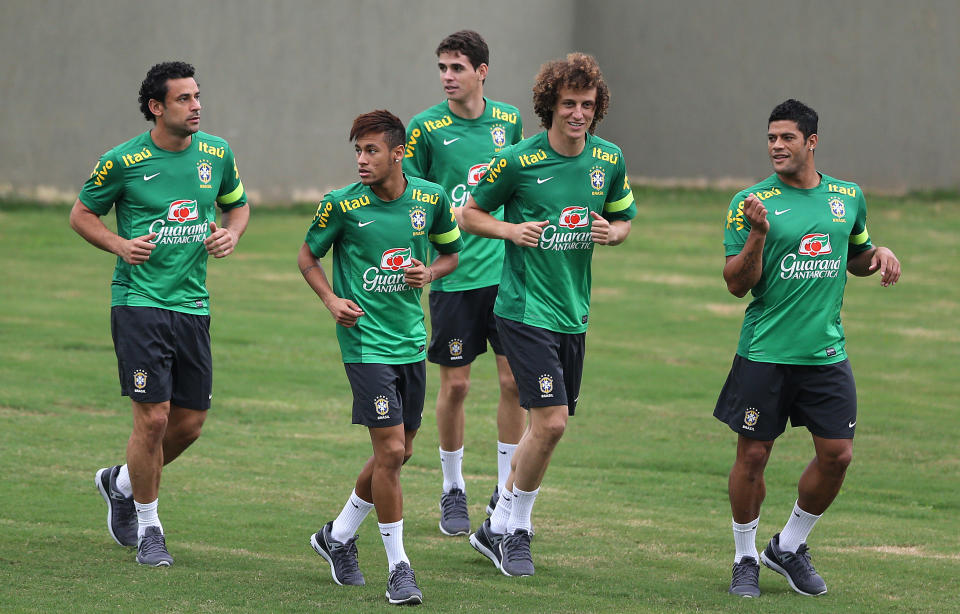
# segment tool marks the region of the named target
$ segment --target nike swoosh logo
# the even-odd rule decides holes
[[[362,222],[358,222],[358,227],[362,227],[361,228],[372,223],[376,221],[377,220],[370,220],[372,221]]]
[[[501,451],[498,453],[505,455],[508,453],[505,451]]]
[[[457,138],[449,139],[450,140],[445,139],[444,138],[443,143],[445,146],[453,143],[461,139],[458,136]]]
[[[855,420],[853,421],[848,423],[848,428],[853,428],[856,424],[857,421]]]
[[[554,178],[553,176],[543,179],[539,178],[537,178],[537,183],[540,184],[547,182]]]
[[[161,173],[156,173],[147,177],[146,173],[143,177],[144,182],[145,181],[149,181],[153,178],[159,175]]]
[[[794,516],[799,517],[801,516],[795,511],[793,512]]]
[[[358,505],[357,505],[351,501],[351,503],[356,509],[360,509]]]
[[[775,215],[778,216],[787,212],[791,210],[792,209],[787,209],[785,210],[775,210]]]
[[[392,534],[390,533],[381,533],[382,536],[389,536]]]

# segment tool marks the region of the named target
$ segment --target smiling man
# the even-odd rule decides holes
[[[739,298],[752,291],[733,364],[713,414],[738,434],[736,457],[728,482],[736,550],[729,593],[745,597],[759,597],[759,562],[786,577],[792,589],[805,596],[826,593],[826,583],[812,566],[806,540],[816,522],[838,494],[852,457],[852,444],[857,418],[856,388],[846,353],[840,314],[847,274],[866,277],[880,271],[882,287],[894,285],[901,275],[900,262],[888,248],[873,246],[866,225],[866,204],[859,185],[833,178],[816,171],[814,158],[818,143],[818,116],[813,109],[792,98],[775,107],[768,119],[768,152],[775,174],[736,195],[728,208],[724,238],[726,257],[723,275],[730,292]],[[811,434],[816,454],[799,478],[797,501],[786,524],[759,556],[755,544],[760,508],[765,495],[764,470],[776,438],[784,432],[788,418],[794,427],[805,426]]]
[[[514,455],[513,470],[490,518],[470,537],[471,544],[507,576],[533,575],[531,511],[553,452],[579,399],[590,303],[592,257],[595,245],[618,245],[626,239],[636,210],[621,148],[593,134],[608,109],[609,92],[596,60],[582,53],[571,53],[564,59],[543,64],[534,84],[534,109],[546,131],[505,149],[494,157],[462,212],[462,226],[472,234],[505,240],[505,260],[494,311],[504,349],[518,386],[520,405],[528,410],[529,425]],[[502,221],[490,215],[502,202],[504,211]]]
[[[436,405],[440,460],[443,477],[439,527],[445,535],[465,535],[470,529],[465,480],[462,471],[464,451],[465,400],[470,387],[471,363],[490,346],[495,354],[500,392],[497,414],[498,435],[497,452],[498,483],[487,509],[491,512],[507,479],[514,450],[524,430],[525,414],[518,402],[516,385],[502,346],[492,313],[504,255],[503,241],[463,233],[464,246],[456,271],[431,286],[429,299],[432,334],[427,359],[440,366],[440,383]],[[488,74],[489,51],[485,40],[475,31],[461,30],[443,38],[436,50],[440,79],[447,100],[416,115],[408,125],[404,169],[410,174],[441,184],[449,195],[458,217],[469,195],[479,181],[490,159],[504,148],[522,140],[522,121],[516,107],[484,97],[484,84]],[[502,219],[501,208],[494,213]]]
[[[210,350],[208,293],[205,285],[208,254],[220,259],[232,253],[250,218],[233,153],[225,140],[199,131],[201,104],[193,67],[181,61],[153,65],[141,85],[139,100],[144,117],[155,124],[151,130],[103,154],[70,212],[70,225],[91,244],[118,256],[111,288],[111,326],[118,363],[122,394],[131,398],[133,409],[133,431],[127,446],[125,464],[98,470],[95,482],[108,507],[107,527],[115,542],[125,546],[137,546],[137,562],[148,566],[172,565],[157,510],[161,468],[178,457],[200,434],[212,398],[212,363]],[[118,232],[113,234],[99,218],[115,206]],[[222,227],[215,225],[216,206],[222,210]]]

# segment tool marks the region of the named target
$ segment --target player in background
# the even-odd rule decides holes
[[[727,211],[724,238],[726,257],[723,275],[730,292],[739,298],[752,291],[733,364],[713,414],[738,434],[736,458],[728,480],[736,550],[730,593],[746,597],[759,597],[759,561],[785,577],[794,590],[807,596],[826,593],[826,584],[813,567],[806,541],[813,526],[838,494],[851,459],[857,412],[854,378],[847,357],[840,314],[847,274],[866,277],[879,271],[881,286],[895,285],[901,274],[900,263],[889,248],[873,246],[866,224],[866,204],[859,185],[817,172],[814,157],[818,142],[816,111],[791,98],[774,108],[768,119],[767,142],[774,173],[763,181],[735,195]],[[785,430],[788,417],[794,427],[806,426],[812,436],[815,455],[799,478],[797,500],[784,528],[771,539],[763,553],[758,555],[755,543],[760,510],[766,491],[763,473],[776,438]]]
[[[112,538],[123,546],[137,546],[137,562],[148,566],[172,565],[157,510],[162,467],[175,459],[199,437],[212,398],[212,366],[209,331],[209,295],[205,286],[207,257],[224,258],[233,252],[249,221],[249,209],[232,151],[224,139],[199,131],[201,103],[193,66],[183,62],[165,62],[151,67],[140,87],[140,110],[154,128],[104,153],[84,186],[69,215],[72,228],[93,245],[118,256],[111,286],[111,329],[118,361],[121,394],[132,399],[133,429],[127,445],[125,464],[98,470],[95,482],[108,507],[107,525]],[[118,232],[109,231],[100,218],[115,206]],[[221,227],[215,223],[215,204],[222,210]]]
[[[402,173],[405,136],[403,123],[388,111],[380,110],[357,116],[348,137],[354,143],[360,181],[327,194],[321,202],[298,255],[298,265],[306,281],[333,316],[346,373],[353,392],[353,423],[367,426],[374,452],[361,469],[353,490],[339,515],[310,537],[313,549],[329,562],[336,584],[364,585],[358,562],[355,533],[370,510],[375,508],[388,561],[387,599],[394,604],[420,604],[423,598],[403,545],[403,501],[400,483],[400,469],[413,453],[413,440],[421,423],[425,389],[425,355],[426,335],[420,298],[423,286],[454,271],[462,241],[445,192],[439,185]],[[333,246],[333,283],[332,288],[319,260]],[[439,254],[427,267],[431,244]]]
[[[462,226],[473,234],[505,240],[505,261],[494,311],[504,348],[519,389],[520,404],[529,411],[529,425],[514,455],[513,470],[490,518],[470,538],[471,544],[507,576],[525,576],[535,573],[531,552],[531,511],[549,462],[579,399],[590,299],[592,257],[595,245],[618,245],[626,239],[636,210],[621,148],[593,134],[608,109],[609,92],[597,62],[589,55],[575,53],[543,65],[534,84],[533,106],[546,131],[503,150],[493,159],[462,213]],[[503,203],[503,221],[489,214]]]
[[[436,404],[439,450],[443,476],[439,529],[446,535],[466,535],[470,529],[465,482],[462,471],[465,422],[464,403],[470,387],[471,362],[487,350],[488,340],[495,356],[500,392],[497,413],[497,482],[487,510],[490,514],[508,477],[512,457],[525,425],[525,413],[519,405],[516,384],[502,348],[492,312],[503,262],[504,242],[463,233],[464,248],[456,271],[431,286],[429,297],[432,334],[427,356],[429,361],[439,365],[441,379]],[[441,184],[452,200],[455,215],[459,216],[471,190],[477,185],[491,158],[505,147],[522,140],[522,121],[516,107],[484,97],[484,85],[489,69],[489,49],[483,38],[474,31],[462,30],[445,37],[436,49],[440,78],[447,100],[416,115],[408,125],[404,168],[407,173]],[[502,209],[494,213],[502,219]]]

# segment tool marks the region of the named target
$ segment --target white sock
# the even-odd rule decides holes
[[[388,571],[392,571],[395,565],[400,562],[410,563],[405,552],[403,544],[403,519],[393,523],[378,523],[381,535],[388,559]]]
[[[531,521],[531,515],[533,506],[540,488],[530,492],[522,491],[514,485],[512,506],[506,532],[512,533],[519,529],[523,529],[530,533],[532,528]]]
[[[462,473],[463,447],[455,451],[446,451],[441,448],[439,448],[443,475],[443,492],[446,493],[455,488],[459,488],[465,492],[465,483]]]
[[[732,526],[736,549],[734,563],[739,563],[743,557],[752,557],[758,564],[760,560],[756,545],[756,537],[759,521],[759,517],[752,521],[744,524],[739,524],[735,521],[732,521]]]
[[[162,534],[163,528],[158,516],[158,499],[150,503],[142,503],[134,501],[137,513],[139,526],[138,527],[138,538],[143,536],[147,527],[154,526],[159,527]]]
[[[509,444],[498,441],[497,445],[498,451],[497,457],[498,475],[498,489],[501,491],[505,490],[505,485],[510,473],[513,454],[517,447],[517,444]]]
[[[513,494],[510,490],[504,487],[500,489],[498,502],[493,513],[490,517],[491,531],[501,534],[505,533],[511,515]]]
[[[123,464],[118,473],[116,480],[116,486],[118,491],[126,497],[131,497],[133,492],[127,464]]]
[[[368,514],[373,509],[374,504],[366,501],[357,496],[354,490],[338,516],[333,522],[331,529],[331,537],[340,542],[345,542],[353,537],[356,533],[359,527]]]
[[[793,510],[785,526],[780,533],[779,542],[779,546],[782,551],[796,553],[800,545],[806,542],[806,540],[820,516],[811,514],[803,511],[796,502]]]

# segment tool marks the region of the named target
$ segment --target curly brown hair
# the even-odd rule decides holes
[[[594,118],[588,130],[593,135],[597,126],[606,114],[610,101],[609,89],[604,79],[597,61],[592,56],[578,52],[567,54],[566,59],[553,60],[542,65],[533,88],[533,102],[534,110],[544,128],[551,129],[553,116],[560,90],[564,87],[580,90],[593,88],[597,90]]]

